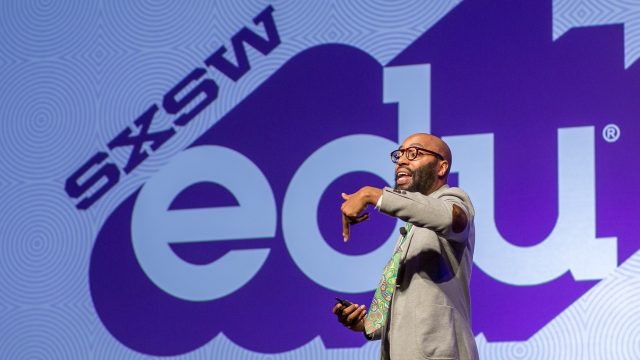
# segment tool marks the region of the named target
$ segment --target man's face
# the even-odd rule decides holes
[[[418,156],[412,160],[408,160],[404,154],[399,158],[395,168],[395,189],[422,193],[426,195],[433,190],[432,188],[438,180],[438,173],[439,159],[432,155],[424,152],[418,152]],[[406,149],[409,147],[415,147],[434,151],[438,150],[436,146],[423,137],[414,135],[410,137],[401,145],[401,149]]]
[[[430,161],[415,169],[412,169],[407,166],[396,166],[396,178],[395,189],[422,193],[426,195],[429,190],[437,180],[437,173],[438,159],[432,158]]]

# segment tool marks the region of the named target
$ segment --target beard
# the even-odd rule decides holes
[[[435,160],[431,162],[426,164],[420,168],[410,174],[411,176],[411,182],[407,187],[403,188],[396,183],[394,188],[398,190],[404,190],[412,192],[419,192],[425,195],[429,195],[427,193],[435,183],[437,179],[437,169],[438,161]]]

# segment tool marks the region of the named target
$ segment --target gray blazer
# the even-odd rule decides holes
[[[398,273],[397,286],[391,304],[391,311],[386,325],[373,336],[382,340],[381,349],[381,359],[405,360],[410,359],[479,359],[470,321],[470,308],[469,285],[474,245],[474,208],[468,196],[461,188],[451,188],[446,185],[428,196],[422,194],[385,188],[380,206],[380,211],[415,225],[410,230]],[[467,228],[460,233],[452,233],[451,228],[453,203],[466,212],[468,221]]]

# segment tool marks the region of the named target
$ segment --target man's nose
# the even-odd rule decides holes
[[[409,161],[406,156],[406,153],[403,153],[402,156],[399,157],[397,162],[396,164],[396,168],[402,165],[408,165],[409,163]]]

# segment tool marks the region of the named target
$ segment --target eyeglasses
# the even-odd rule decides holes
[[[402,156],[404,154],[407,159],[411,161],[418,157],[419,152],[424,152],[433,156],[440,160],[444,160],[444,157],[438,153],[433,151],[417,147],[407,147],[409,148],[394,150],[391,154],[391,161],[396,164]]]

